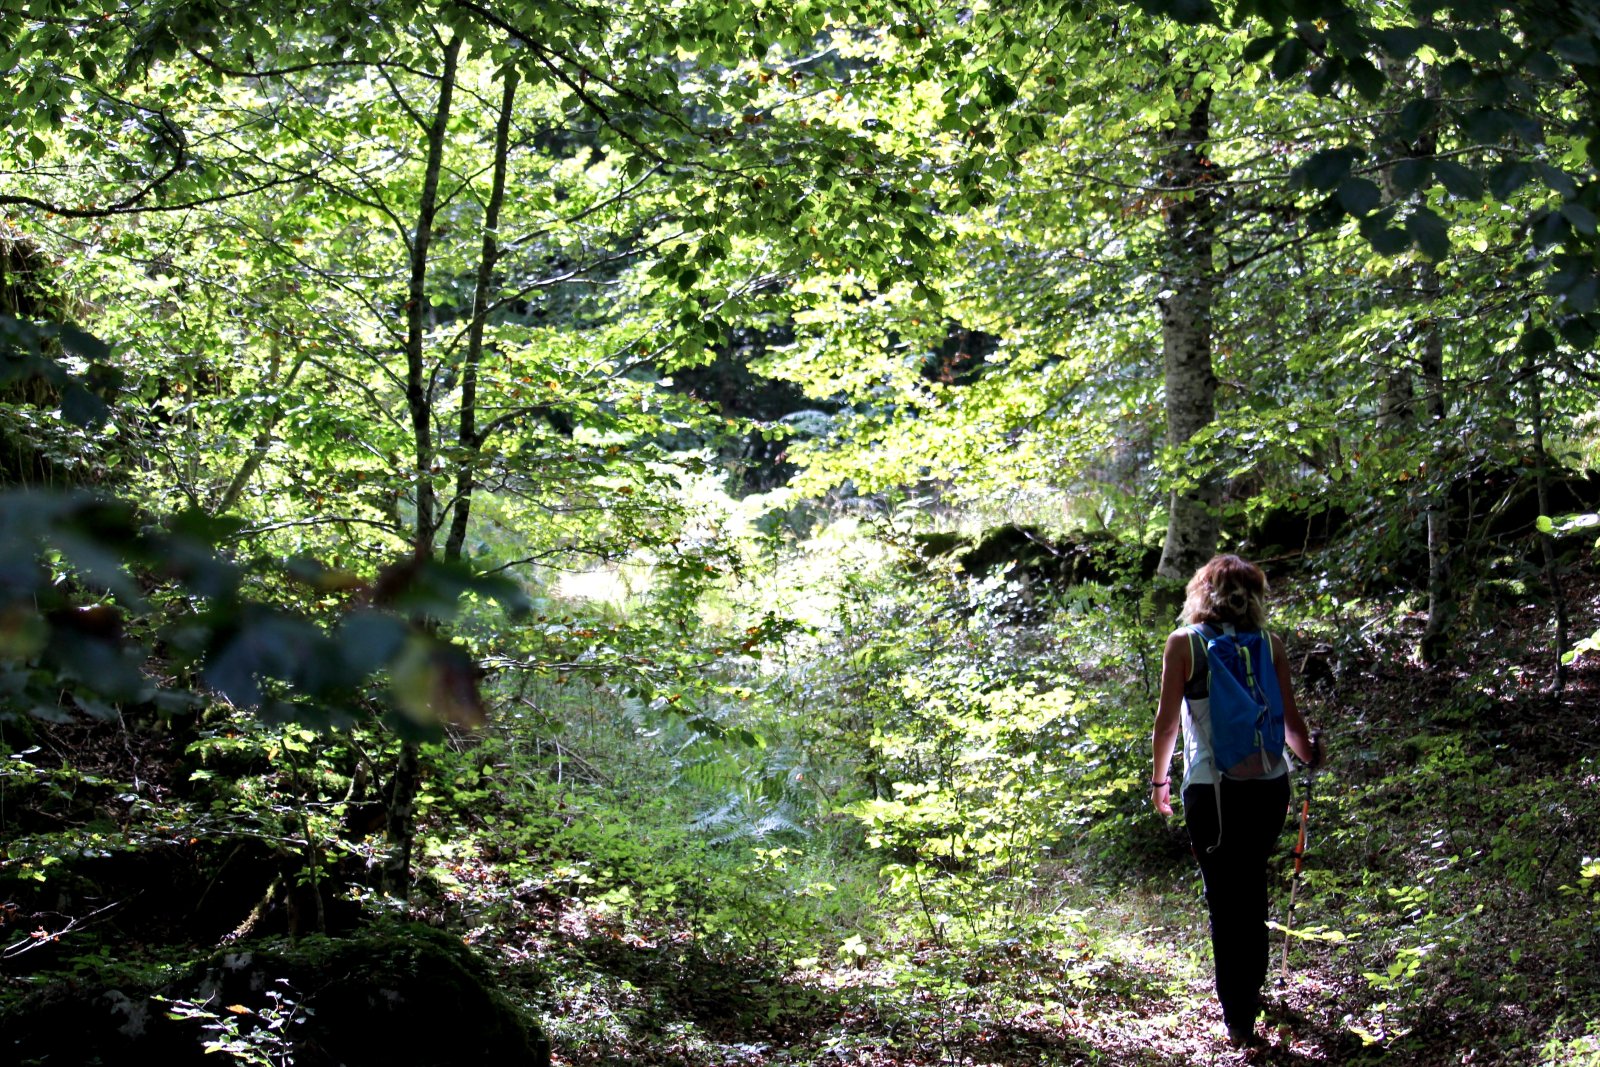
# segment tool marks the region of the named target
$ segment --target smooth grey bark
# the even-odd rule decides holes
[[[1192,93],[1193,105],[1183,122],[1170,133],[1164,158],[1168,184],[1176,190],[1169,195],[1164,246],[1163,289],[1157,300],[1161,323],[1168,446],[1179,454],[1193,435],[1214,421],[1216,382],[1213,366],[1213,305],[1216,282],[1214,254],[1217,220],[1214,167],[1205,153],[1210,131],[1210,89]],[[1169,500],[1167,530],[1157,574],[1183,581],[1214,555],[1219,535],[1218,508],[1220,489],[1214,469],[1187,472],[1195,479],[1191,487],[1174,489]]]
[[[426,156],[423,185],[419,199],[416,230],[410,241],[410,269],[406,323],[407,404],[413,430],[417,481],[413,553],[419,561],[431,558],[439,522],[431,470],[436,453],[431,418],[432,403],[424,361],[424,344],[427,319],[426,284],[429,248],[438,210],[438,193],[444,148],[462,42],[458,35],[445,44],[435,112],[426,129]],[[382,865],[382,883],[385,894],[405,900],[409,895],[415,834],[415,810],[422,772],[421,751],[416,741],[404,740],[387,797],[386,847]]]
[[[1415,395],[1411,368],[1403,363],[1395,363],[1388,369],[1383,390],[1380,394],[1376,426],[1381,436],[1404,432],[1414,425],[1414,411]]]
[[[461,557],[469,522],[477,461],[486,435],[480,434],[477,425],[477,382],[490,303],[490,292],[494,269],[500,253],[498,238],[499,220],[504,198],[509,152],[510,132],[519,77],[515,66],[507,66],[504,75],[502,100],[495,135],[495,151],[490,196],[486,206],[481,253],[475,282],[473,314],[470,322],[462,376],[458,431],[458,441],[464,453],[459,461],[451,523],[444,546],[445,559],[454,561]]]
[[[455,85],[461,38],[455,36],[445,45],[436,110],[427,128],[427,150],[423,184],[418,204],[417,225],[410,239],[410,274],[407,294],[405,356],[407,369],[406,398],[412,425],[417,484],[414,552],[419,559],[431,556],[439,523],[431,468],[437,452],[433,436],[430,389],[424,361],[424,346],[428,307],[426,291],[428,256],[437,213],[443,152]]]

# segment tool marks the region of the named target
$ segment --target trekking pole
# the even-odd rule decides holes
[[[1294,854],[1294,865],[1291,883],[1291,893],[1284,927],[1285,931],[1279,987],[1286,986],[1288,979],[1288,959],[1289,945],[1292,938],[1294,908],[1307,844],[1307,830],[1312,783],[1315,771],[1321,760],[1320,731],[1312,733],[1311,742],[1313,761],[1307,767],[1302,788],[1303,795],[1298,834]]]

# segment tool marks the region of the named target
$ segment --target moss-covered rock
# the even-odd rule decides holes
[[[495,1065],[547,1067],[550,1049],[538,1027],[495,989],[489,969],[455,936],[417,924],[384,926],[349,938],[308,937],[297,943],[274,941],[235,946],[185,971],[180,978],[143,984],[123,974],[117,988],[98,987],[91,976],[55,983],[0,1013],[0,1054],[8,1063],[89,1065],[145,1061],[174,1065],[217,1062],[206,1057],[205,1043],[236,1039],[273,1056],[288,1054],[299,1067],[386,1063],[426,1067]]]

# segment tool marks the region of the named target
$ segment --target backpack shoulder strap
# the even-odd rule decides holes
[[[1209,639],[1205,632],[1202,624],[1192,624],[1187,628],[1189,638],[1191,659],[1189,672],[1184,691],[1185,698],[1204,698],[1209,696],[1209,666],[1207,658],[1207,643]]]

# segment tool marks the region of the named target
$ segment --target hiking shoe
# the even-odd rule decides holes
[[[1241,1049],[1258,1048],[1265,1045],[1265,1040],[1256,1033],[1254,1025],[1228,1025],[1228,1042],[1232,1047]]]

